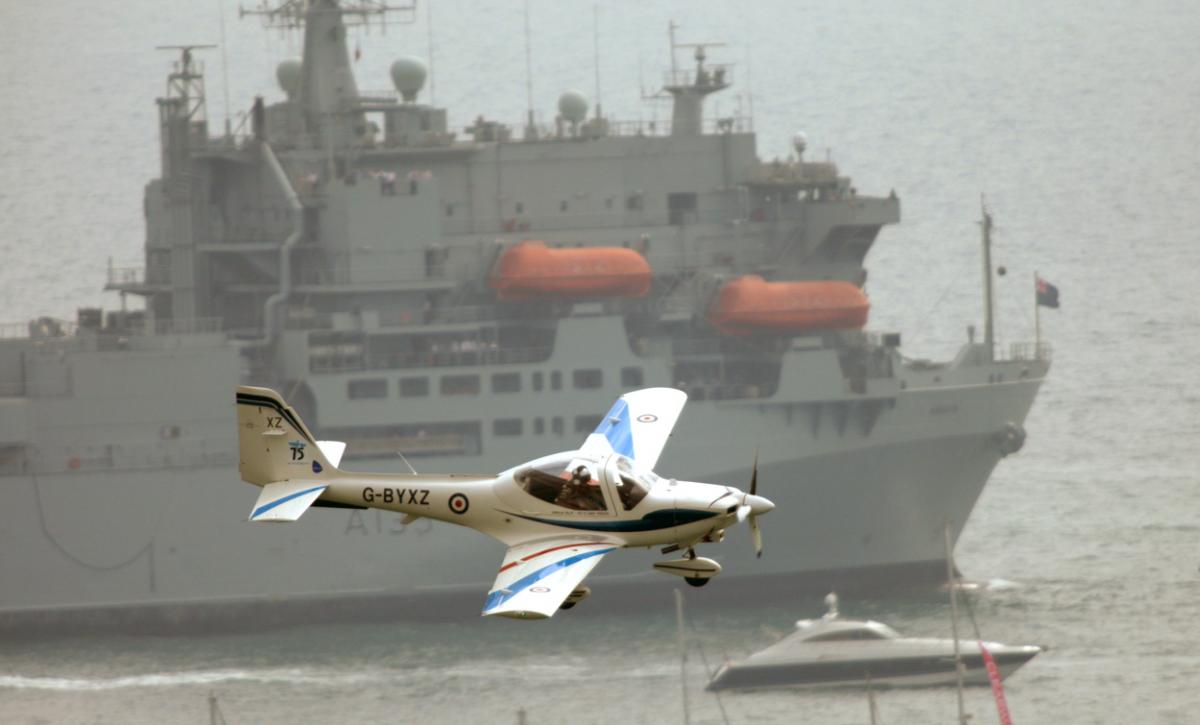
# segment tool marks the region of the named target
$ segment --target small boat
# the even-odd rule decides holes
[[[709,691],[785,687],[828,687],[872,685],[882,687],[909,686],[952,686],[956,685],[955,644],[953,639],[903,637],[891,627],[876,621],[843,619],[838,614],[835,596],[827,597],[829,612],[820,620],[801,620],[796,623],[796,631],[774,644],[740,661],[727,663],[717,673],[707,687]],[[1037,646],[1016,646],[962,639],[959,643],[960,655],[964,666],[963,683],[969,685],[987,685],[989,681],[981,646],[991,655],[1003,680],[1043,650]]]
[[[551,248],[541,241],[525,240],[506,249],[499,257],[489,278],[489,285],[502,301],[525,301],[552,298],[568,300],[613,297],[643,297],[650,291],[653,275],[650,265],[642,255],[632,249],[620,247]]]
[[[857,330],[865,327],[869,312],[869,300],[859,287],[849,282],[827,280],[770,282],[758,275],[747,275],[731,281],[722,286],[709,310],[708,319],[719,331],[729,335],[782,335],[807,334],[830,330]]]

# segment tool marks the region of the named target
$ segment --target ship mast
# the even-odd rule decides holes
[[[332,118],[346,112],[359,98],[346,37],[346,27],[368,26],[375,20],[383,27],[395,23],[411,23],[415,21],[416,0],[401,4],[375,0],[286,0],[273,4],[265,0],[253,9],[238,8],[241,16],[259,16],[266,27],[290,30],[304,28],[304,52],[299,99],[310,134],[329,134]]]
[[[985,327],[984,342],[986,349],[986,358],[988,362],[994,362],[994,302],[991,257],[991,232],[993,224],[991,214],[987,211],[986,204],[981,202],[982,218],[981,222],[982,236],[985,318]]]
[[[723,47],[724,43],[709,42],[701,43],[678,43],[675,39],[676,24],[672,21],[668,27],[671,46],[671,69],[663,89],[673,97],[673,109],[671,133],[676,136],[693,136],[703,134],[703,103],[705,96],[729,87],[729,66],[724,64],[705,66],[706,48]],[[678,70],[676,59],[676,50],[694,47],[695,70],[691,72]]]

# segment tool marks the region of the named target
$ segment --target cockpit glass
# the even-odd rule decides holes
[[[644,499],[657,477],[650,473],[638,472],[633,466],[629,459],[618,456],[616,464],[618,472],[618,479],[615,483],[618,496],[625,510],[632,510]],[[654,476],[653,480],[648,478]]]
[[[516,483],[530,495],[553,505],[576,510],[589,511],[602,511],[607,509],[598,479],[587,465],[579,464],[572,470],[568,470],[565,465],[557,466],[559,473],[554,472],[554,467],[529,468],[518,472],[515,477]]]

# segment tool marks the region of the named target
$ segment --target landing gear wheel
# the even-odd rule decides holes
[[[685,577],[685,581],[690,585],[694,587],[702,587],[707,584],[709,580],[708,578],[690,577]]]
[[[564,602],[559,608],[563,610],[568,610],[576,606],[576,602]]]

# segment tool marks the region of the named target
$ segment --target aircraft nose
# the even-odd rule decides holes
[[[768,499],[764,497],[752,494],[747,494],[744,505],[749,506],[753,515],[761,515],[772,511],[775,507],[774,503]]]

